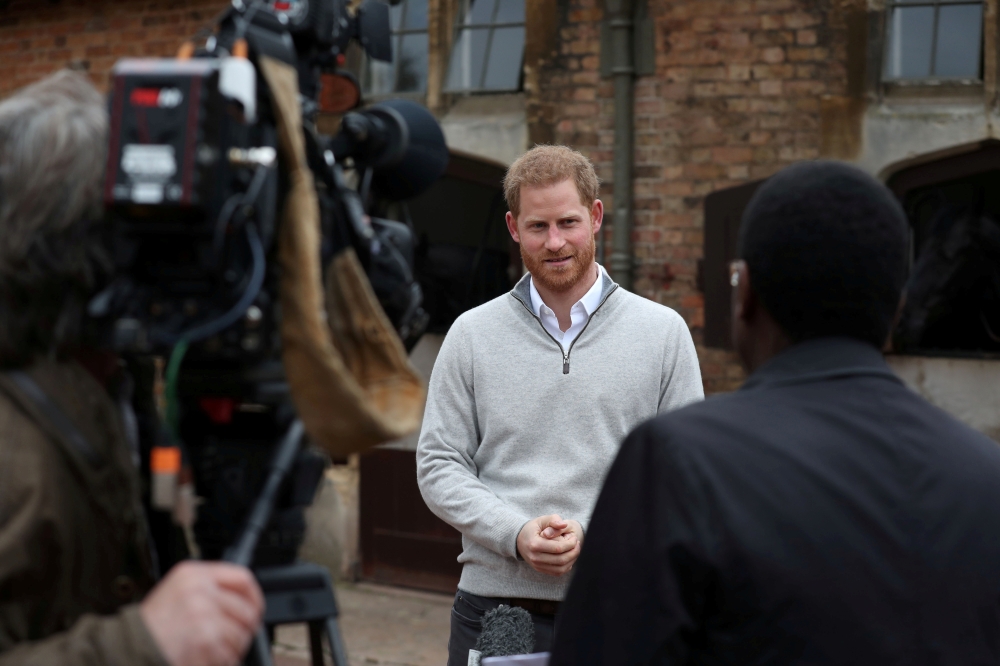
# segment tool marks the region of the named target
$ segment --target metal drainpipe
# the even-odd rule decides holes
[[[615,97],[614,106],[614,125],[615,137],[613,161],[614,203],[612,249],[610,264],[614,278],[625,289],[632,290],[633,257],[631,237],[633,224],[632,215],[633,144],[634,91],[633,0],[607,0],[612,43],[612,74],[614,78]]]

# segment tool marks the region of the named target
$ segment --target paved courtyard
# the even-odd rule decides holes
[[[447,646],[452,598],[445,595],[420,592],[390,587],[362,583],[358,584],[338,584],[336,592],[341,611],[341,629],[346,645],[351,666],[381,665],[388,666],[445,666],[447,659]],[[289,625],[278,630],[275,642],[275,666],[305,666],[310,664],[308,634],[305,625]]]

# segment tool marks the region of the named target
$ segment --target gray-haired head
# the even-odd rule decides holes
[[[108,119],[102,96],[82,75],[63,70],[20,91],[0,103],[0,367],[24,366],[40,355],[62,355],[78,343],[87,300],[110,267],[101,236],[101,187],[105,168]]]

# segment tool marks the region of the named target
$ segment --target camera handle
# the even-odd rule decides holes
[[[264,592],[268,608],[265,615],[265,626],[308,621],[313,665],[323,666],[323,660],[321,636],[326,632],[335,666],[349,666],[337,621],[339,615],[329,575],[322,567],[305,563],[255,571]],[[252,564],[254,552],[261,536],[269,521],[282,485],[294,466],[304,432],[303,423],[296,418],[276,448],[263,489],[253,505],[242,531],[236,541],[223,555],[224,561],[248,567]],[[266,629],[262,626],[255,635],[246,663],[256,666],[272,666],[270,642]]]

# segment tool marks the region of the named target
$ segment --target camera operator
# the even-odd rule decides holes
[[[109,261],[102,241],[101,186],[105,163],[108,120],[102,97],[83,77],[62,71],[0,102],[0,664],[101,664],[210,666],[239,663],[263,613],[263,597],[249,570],[221,563],[182,562],[154,587],[152,557],[139,497],[135,455],[119,410],[108,389],[121,379],[113,356],[81,350],[83,316],[89,298],[108,275]]]

